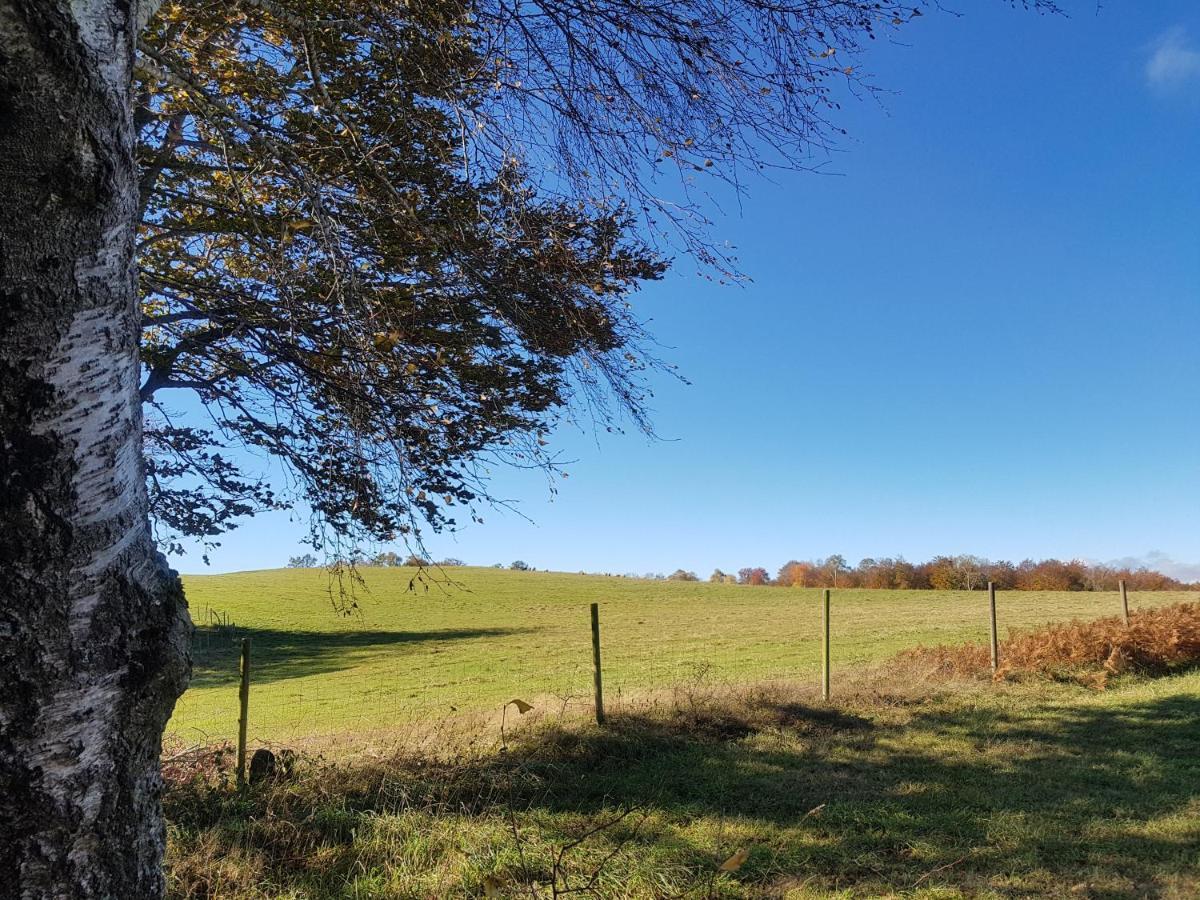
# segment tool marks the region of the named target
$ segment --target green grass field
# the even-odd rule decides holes
[[[466,587],[408,593],[409,570],[369,570],[358,616],[337,616],[321,571],[277,571],[185,579],[195,617],[219,609],[236,627],[198,631],[196,677],[171,724],[178,738],[228,738],[236,727],[236,644],[247,634],[255,647],[250,740],[301,748],[293,776],[234,790],[228,753],[184,754],[166,796],[169,894],[175,900],[307,900],[470,897],[532,898],[571,895],[611,898],[990,898],[1195,898],[1200,892],[1200,671],[1155,679],[1120,675],[1102,693],[1071,682],[928,681],[886,659],[910,645],[986,639],[986,596],[980,593],[842,591],[834,594],[834,699],[828,706],[817,697],[818,592],[467,569],[454,572]],[[1117,600],[1108,594],[1001,594],[999,615],[1005,628],[1114,614]],[[590,721],[590,641],[588,603],[601,603],[610,719],[603,728]],[[532,700],[542,715],[510,716],[503,748],[496,717],[514,695]],[[358,737],[379,729],[393,738],[331,753],[322,736]],[[1197,598],[1193,594],[1138,594],[1133,609]],[[745,865],[722,873],[720,863],[742,847]]]
[[[1153,680],[1126,678],[1101,694],[1075,684],[952,684],[914,693],[878,685],[824,706],[811,690],[701,691],[671,704],[624,708],[601,729],[583,717],[544,722],[510,737],[506,753],[491,742],[438,743],[436,752],[301,758],[293,778],[234,791],[227,779],[213,786],[191,779],[167,791],[171,900],[382,900],[468,897],[549,898],[568,888],[590,898],[801,900],[805,898],[1048,898],[1193,900],[1200,890],[1200,672]],[[740,847],[749,851],[744,867],[724,874],[717,867]]]
[[[544,710],[583,709],[591,703],[591,655],[588,604],[600,603],[606,696],[610,709],[648,693],[699,683],[712,686],[787,678],[815,683],[819,658],[819,591],[810,589],[778,589],[467,568],[445,571],[460,584],[408,590],[414,569],[364,569],[367,591],[359,591],[357,613],[339,616],[330,598],[328,576],[323,570],[279,570],[184,578],[197,630],[194,681],[178,705],[168,733],[183,741],[229,739],[237,733],[237,645],[244,635],[253,639],[250,741],[275,743],[349,735],[480,713],[498,714],[504,701],[521,696]],[[834,691],[846,675],[913,645],[987,639],[986,596],[983,592],[852,591],[835,591],[833,603]],[[999,596],[1001,630],[1075,618],[1093,618],[1117,611],[1115,594],[1009,592]],[[1148,593],[1132,595],[1133,608],[1196,598],[1188,594]],[[205,625],[218,612],[234,622],[232,630]]]

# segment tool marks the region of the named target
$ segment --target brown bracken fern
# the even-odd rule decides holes
[[[999,680],[1037,676],[1079,681],[1102,689],[1111,676],[1127,673],[1162,675],[1200,663],[1200,603],[1183,603],[1133,613],[1127,626],[1120,617],[1107,617],[1091,621],[1048,625],[1032,630],[1013,631],[1000,647],[1000,665],[994,677]],[[901,665],[915,665],[931,669],[934,676],[957,677],[982,674],[990,669],[989,649],[984,645],[965,644],[954,646],[920,647],[900,653],[896,661]]]

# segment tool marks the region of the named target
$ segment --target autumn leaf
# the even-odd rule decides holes
[[[284,247],[291,243],[293,237],[296,233],[311,229],[315,223],[307,219],[290,219],[284,221],[281,238],[281,243]]]
[[[749,848],[744,847],[740,848],[720,865],[719,870],[723,872],[734,872],[741,868],[749,858],[750,852]]]
[[[376,349],[382,352],[389,352],[394,349],[401,336],[398,331],[393,330],[388,332],[376,332],[373,337],[373,343]]]

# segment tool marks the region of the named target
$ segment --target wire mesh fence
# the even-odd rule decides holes
[[[510,700],[521,697],[543,716],[591,715],[595,699],[590,603],[543,600],[490,605],[466,598],[434,627],[416,620],[411,628],[350,618],[322,630],[291,625],[285,609],[271,622],[240,623],[228,611],[205,606],[195,611],[194,676],[167,730],[171,747],[209,745],[237,740],[239,716],[240,650],[244,638],[250,641],[248,745],[361,749],[390,747],[452,727],[495,734]],[[652,602],[619,597],[611,602],[598,600],[604,703],[611,716],[650,699],[763,681],[801,681],[819,687],[823,636],[820,589],[731,588],[720,593],[671,590]],[[988,592],[844,591],[833,592],[830,616],[833,698],[837,697],[839,679],[913,646],[989,640]],[[1121,599],[1104,594],[1048,594],[1008,591],[998,599],[1000,629],[1122,613]],[[1172,595],[1147,593],[1133,602],[1154,605],[1180,599]]]

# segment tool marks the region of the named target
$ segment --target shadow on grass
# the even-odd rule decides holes
[[[542,788],[521,802],[554,811],[596,815],[616,805],[641,805],[687,821],[705,817],[804,831],[803,842],[784,841],[758,868],[824,883],[827,888],[873,885],[872,891],[909,888],[938,866],[950,866],[931,882],[1008,896],[1055,895],[1069,889],[1084,897],[1164,897],[1163,876],[1188,876],[1193,890],[1200,882],[1200,699],[1174,696],[1128,707],[1034,707],[1029,716],[987,706],[922,710],[903,726],[873,727],[870,720],[824,708],[787,703],[773,708],[765,721],[723,712],[663,717],[617,716],[606,729],[552,729],[512,749]],[[1154,823],[1175,814],[1192,821],[1170,831]],[[819,817],[807,814],[824,803]]]
[[[580,819],[596,821],[620,807],[637,805],[655,813],[655,825],[624,853],[673,862],[703,881],[728,850],[712,838],[729,824],[754,848],[748,863],[732,879],[730,896],[777,897],[796,887],[808,892],[848,890],[856,897],[941,887],[969,896],[1184,897],[1200,886],[1200,797],[1200,700],[1175,695],[1134,705],[1099,705],[1091,697],[1074,706],[1032,701],[1019,712],[989,699],[935,703],[913,708],[904,722],[791,703],[744,708],[731,705],[613,715],[605,728],[548,726],[515,737],[506,753],[439,766],[403,758],[324,773],[323,790],[347,816],[369,817],[422,808],[431,818],[445,815],[502,821],[512,805],[554,841],[565,842],[577,834]],[[349,827],[339,836],[311,831],[318,817],[302,809],[295,814],[312,847],[344,844],[345,859],[361,860]],[[229,808],[182,820],[184,827],[204,830],[228,818]],[[289,885],[287,865],[263,856],[274,884]],[[269,803],[269,788],[254,802]]]
[[[230,686],[239,680],[239,659],[241,639],[251,638],[252,675],[255,684],[332,672],[348,668],[380,655],[406,652],[420,645],[446,643],[527,633],[534,629],[512,628],[445,629],[417,632],[374,630],[314,631],[226,628],[197,627],[193,643],[193,675],[190,687]]]

